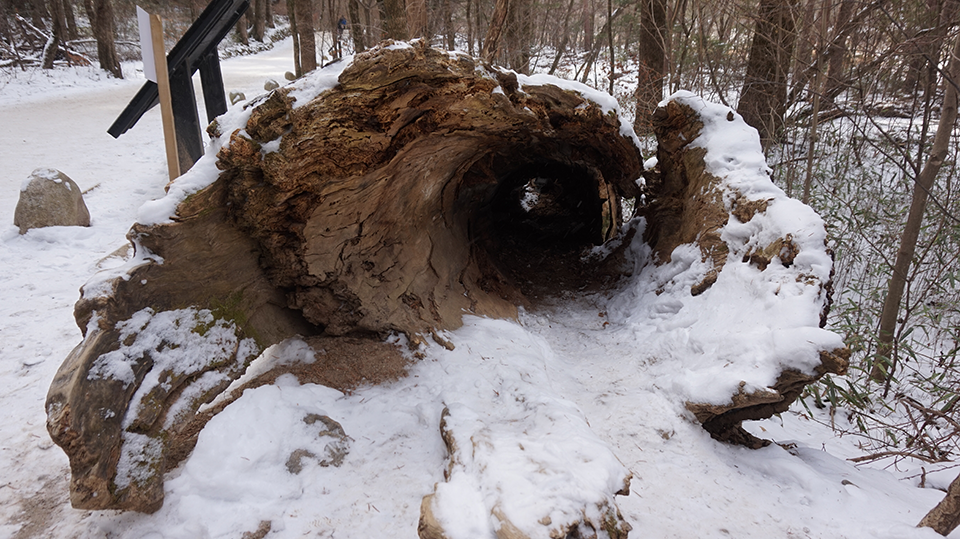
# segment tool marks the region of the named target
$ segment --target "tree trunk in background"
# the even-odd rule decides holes
[[[453,23],[451,0],[441,0],[441,6],[443,21],[443,33],[447,50],[455,50],[456,46],[455,35],[456,37],[456,32]]]
[[[894,338],[901,301],[918,240],[927,199],[949,150],[951,134],[957,119],[957,90],[955,84],[960,81],[960,37],[958,37],[946,73],[945,88],[940,120],[929,156],[920,173],[915,180],[912,200],[893,270],[889,283],[879,323],[877,357],[871,371],[871,377],[876,381],[886,381],[892,376],[896,366],[896,359]]]
[[[253,39],[254,39],[262,43],[265,41],[265,30],[266,8],[266,3],[270,0],[254,0],[251,6],[252,10],[248,8],[248,14],[252,11],[253,29]]]
[[[638,135],[649,135],[653,133],[652,128],[651,115],[663,97],[663,84],[665,76],[665,67],[666,50],[665,46],[666,26],[666,0],[640,0],[640,28],[638,44],[639,49],[638,62],[638,84],[636,94],[636,113],[634,127]]]
[[[248,26],[248,19],[246,15],[242,15],[238,20],[236,24],[236,30],[238,37],[238,41],[244,45],[249,45]]]
[[[847,54],[846,44],[849,31],[846,27],[850,24],[854,6],[854,0],[842,0],[839,9],[833,31],[833,38],[828,46],[827,53],[828,62],[826,80],[823,95],[827,100],[831,101],[842,92],[847,83],[844,79],[844,66]]]
[[[351,36],[353,43],[355,53],[366,50],[364,36],[363,25],[360,18],[360,6],[358,0],[348,0],[347,4],[348,14],[351,26]]]
[[[8,21],[8,17],[11,12],[9,4],[9,0],[0,0],[0,40],[12,43],[13,42],[11,29]]]
[[[291,31],[292,41],[293,41],[294,73],[297,78],[301,77],[303,74],[300,58],[300,41],[297,22],[295,0],[286,0],[286,4]]]
[[[507,23],[505,28],[508,57],[508,64],[510,68],[520,73],[529,74],[530,47],[532,28],[531,0],[513,0],[508,3]]]
[[[273,13],[272,4],[272,0],[265,0],[265,24],[267,28],[275,28],[275,23]]]
[[[490,63],[494,63],[500,51],[500,42],[504,32],[507,15],[509,11],[509,0],[497,0],[494,9],[483,45],[481,56],[484,62]]]
[[[77,26],[73,3],[71,0],[63,0],[63,6],[68,40],[76,40],[80,38]]]
[[[44,0],[32,0],[29,2],[31,21],[39,30],[46,30],[46,26],[43,19],[51,17],[48,11]]]
[[[472,17],[472,10],[476,8],[473,5],[473,0],[465,0],[466,4],[465,8],[466,12],[465,19],[466,17],[467,31],[467,41],[468,53],[470,56],[474,56],[474,36],[475,32]]]
[[[406,8],[405,6],[409,38],[413,39],[418,38],[428,38],[427,31],[428,26],[427,21],[427,9],[426,0],[406,0]]]
[[[63,10],[63,4],[62,0],[51,0],[50,4],[52,23],[52,32],[50,37],[44,47],[42,57],[42,69],[49,69],[53,68],[57,51],[65,36],[65,16]]]
[[[381,13],[385,34],[384,38],[399,40],[407,40],[409,37],[407,25],[405,4],[403,0],[383,0],[383,9]]]
[[[581,17],[582,17],[581,23],[583,34],[583,48],[590,51],[593,47],[594,35],[594,21],[595,17],[593,3],[591,0],[583,0],[582,5]]]
[[[111,0],[84,0],[84,6],[91,24],[93,34],[97,44],[98,58],[101,69],[109,72],[117,78],[123,78],[119,60],[116,52],[115,37],[115,23],[113,7]]]
[[[313,19],[314,15],[312,1],[310,0],[293,0],[295,5],[297,29],[299,45],[299,54],[301,70],[303,74],[309,73],[317,68],[316,47],[315,29]]]
[[[782,129],[786,103],[786,85],[795,39],[795,0],[760,0],[751,50],[749,55],[743,90],[737,110],[747,123],[759,131],[762,144],[766,148]]]

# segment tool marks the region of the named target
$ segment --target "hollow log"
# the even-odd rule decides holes
[[[741,178],[765,168],[758,146],[747,146],[743,164],[733,155],[719,172],[703,137],[705,124],[729,121],[746,128],[731,110],[727,121],[701,112],[711,108],[686,96],[671,100],[657,114],[659,170],[644,173],[634,136],[605,98],[587,87],[553,78],[518,76],[460,54],[430,49],[421,40],[411,45],[390,42],[235,108],[209,126],[213,146],[192,170],[169,186],[168,197],[150,203],[128,235],[135,252],[123,267],[96,276],[84,286],[74,314],[85,337],[64,362],[51,385],[47,401],[48,431],[71,459],[71,502],[76,508],[154,511],[163,504],[163,473],[189,452],[206,415],[196,413],[240,377],[262,350],[293,336],[344,340],[344,355],[373,365],[399,353],[380,338],[403,332],[415,346],[428,338],[452,348],[441,332],[461,327],[464,314],[508,319],[539,295],[619,282],[629,238],[620,237],[620,200],[646,195],[652,202],[640,210],[647,223],[643,238],[655,255],[652,266],[668,264],[677,249],[698,248],[703,263],[681,271],[701,273],[689,291],[690,310],[700,309],[734,269],[749,268],[757,282],[781,284],[815,310],[829,305],[829,261],[823,241],[791,236],[796,230],[768,216],[789,203],[764,175],[745,183]],[[780,378],[739,385],[728,398],[701,401],[693,394],[686,407],[716,438],[753,444],[739,424],[780,411],[796,398],[805,383],[845,367],[844,350],[802,321],[782,334],[812,336],[803,353],[766,358]],[[621,248],[602,262],[581,258],[584,250],[616,238]],[[696,367],[712,372],[725,366],[705,363]],[[649,179],[645,192],[637,185],[642,173]],[[329,376],[350,387],[349,376]],[[357,376],[377,370],[359,367]]]
[[[237,378],[259,351],[294,334],[323,336],[407,334],[414,343],[460,325],[462,314],[515,318],[529,281],[539,279],[533,260],[571,266],[571,275],[587,276],[579,251],[613,237],[619,229],[619,198],[636,196],[641,164],[637,147],[622,133],[619,117],[576,92],[549,85],[520,84],[514,74],[420,44],[385,46],[359,55],[341,72],[337,86],[308,101],[291,88],[278,89],[248,105],[246,123],[228,131],[217,121],[208,129],[220,145],[217,179],[178,203],[175,214],[154,224],[136,223],[128,235],[136,253],[123,269],[93,278],[85,287],[74,312],[85,337],[60,368],[47,396],[48,431],[71,458],[71,502],[76,508],[154,511],[162,505],[162,475],[173,462],[171,443],[196,433],[195,412]],[[192,347],[203,361],[172,362],[169,351]],[[203,164],[171,186],[171,194],[212,168]]]

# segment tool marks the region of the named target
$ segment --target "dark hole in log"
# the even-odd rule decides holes
[[[472,228],[472,240],[481,246],[490,263],[528,298],[556,295],[565,290],[577,290],[589,284],[593,275],[589,264],[581,260],[584,250],[603,243],[603,203],[599,195],[599,176],[597,172],[581,165],[560,163],[555,161],[541,161],[522,165],[501,176],[487,202],[477,209]]]

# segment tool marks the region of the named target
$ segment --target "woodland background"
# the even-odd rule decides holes
[[[803,406],[825,408],[838,433],[862,437],[863,461],[911,459],[941,466],[960,457],[960,376],[957,363],[960,340],[960,209],[956,171],[957,83],[960,73],[960,0],[382,0],[254,0],[221,55],[238,54],[270,47],[273,41],[294,34],[296,76],[340,56],[367,49],[383,39],[425,38],[437,47],[463,51],[524,73],[543,72],[581,81],[612,93],[632,115],[646,157],[656,151],[648,117],[663,97],[682,88],[732,107],[759,131],[774,181],[789,194],[813,206],[825,218],[835,258],[834,302],[826,326],[843,335],[854,354],[848,375],[828,377],[807,389]],[[135,3],[130,0],[0,0],[0,76],[10,77],[19,71],[92,61],[121,78],[120,62],[139,58]],[[203,0],[140,0],[139,6],[164,16],[169,48],[205,7]]]

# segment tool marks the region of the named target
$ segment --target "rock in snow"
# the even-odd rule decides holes
[[[14,225],[18,226],[21,234],[26,233],[29,229],[53,226],[90,226],[90,215],[80,189],[74,181],[61,171],[48,168],[36,168],[22,185],[14,217]]]

